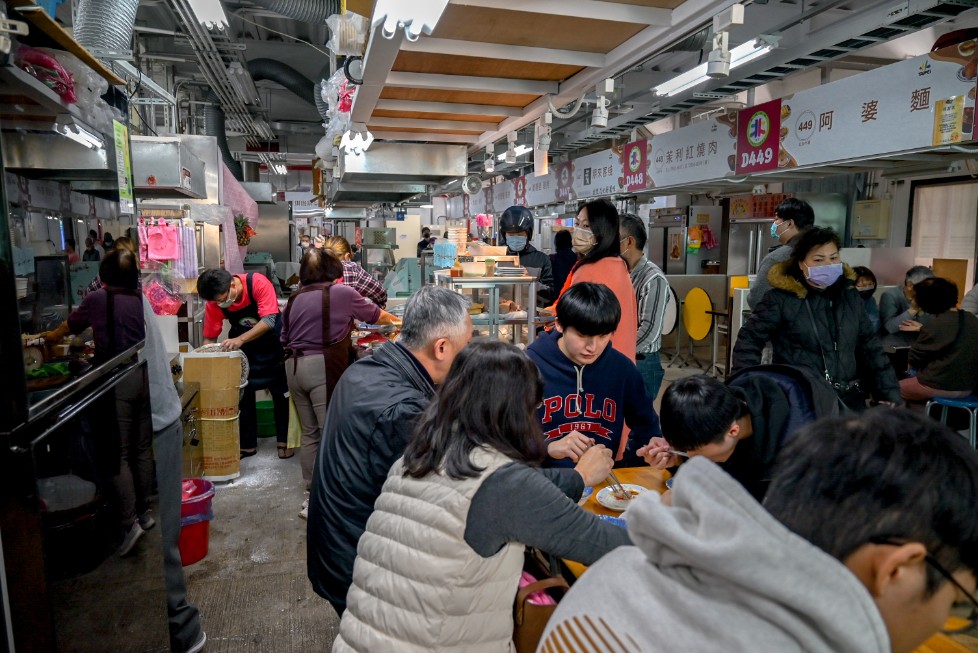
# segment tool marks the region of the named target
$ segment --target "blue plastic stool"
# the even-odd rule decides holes
[[[961,398],[950,398],[936,397],[927,402],[925,410],[929,417],[931,414],[931,408],[934,404],[941,406],[941,416],[940,421],[946,425],[948,410],[950,408],[957,408],[967,410],[969,414],[969,441],[972,448],[978,449],[978,409],[978,395],[971,395]]]

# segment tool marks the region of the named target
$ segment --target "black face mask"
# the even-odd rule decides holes
[[[867,299],[874,296],[875,291],[875,287],[870,289],[858,290],[859,295],[864,299]]]

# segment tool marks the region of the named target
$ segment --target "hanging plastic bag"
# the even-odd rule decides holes
[[[146,228],[147,240],[148,258],[152,260],[161,261],[174,260],[179,258],[181,249],[179,229],[175,226],[166,224],[165,220],[161,220],[156,224]]]
[[[156,315],[176,315],[184,301],[182,297],[165,281],[162,275],[154,273],[146,278],[143,283],[143,292]]]
[[[28,46],[21,46],[17,49],[15,64],[42,82],[54,91],[67,104],[72,104],[76,102],[75,86],[72,76],[57,59],[41,49]]]
[[[335,55],[359,56],[363,54],[365,46],[369,21],[363,16],[352,12],[348,12],[344,15],[335,14],[326,19],[326,23],[330,30],[330,39],[326,45]]]
[[[700,226],[696,225],[690,227],[688,232],[687,249],[687,253],[694,254],[698,252],[702,244],[702,231]]]
[[[709,225],[705,225],[701,227],[702,233],[702,244],[704,248],[711,250],[717,247],[718,245],[715,235]]]

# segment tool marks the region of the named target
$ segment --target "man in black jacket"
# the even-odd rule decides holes
[[[689,376],[672,383],[664,393],[660,413],[663,438],[653,438],[648,446],[637,451],[651,466],[659,468],[674,467],[681,462],[673,451],[677,450],[689,456],[703,456],[719,464],[758,500],[762,501],[772,477],[773,467],[778,452],[788,444],[799,430],[816,419],[839,414],[840,404],[828,383],[800,368],[778,365],[749,368],[728,381],[728,386],[706,375]]]
[[[536,249],[530,242],[533,236],[533,215],[529,209],[519,206],[512,206],[504,211],[500,219],[499,228],[501,239],[501,244],[507,245],[507,254],[519,254],[519,265],[537,271],[539,284],[538,295],[538,304],[547,305],[553,300],[555,290],[554,283],[552,264],[549,255]]]
[[[471,339],[472,326],[467,299],[447,289],[426,286],[418,291],[406,304],[402,330],[398,342],[383,345],[370,357],[356,363],[343,374],[330,401],[319,452],[314,469],[308,509],[307,546],[307,572],[316,593],[329,601],[340,615],[345,610],[347,592],[351,584],[357,545],[391,466],[403,453],[417,417],[429,404],[457,354]]]

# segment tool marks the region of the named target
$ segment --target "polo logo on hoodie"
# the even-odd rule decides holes
[[[575,394],[570,394],[565,397],[561,396],[554,396],[544,399],[544,414],[542,420],[544,426],[552,422],[555,415],[560,417],[561,412],[564,419],[573,420],[580,418],[595,420],[603,420],[612,424],[616,420],[617,407],[616,402],[610,398],[605,398],[600,411],[595,406],[595,394],[583,394],[584,402],[583,412],[581,408],[581,395]],[[574,430],[593,433],[604,438],[610,438],[611,430],[591,422],[568,422],[563,424],[559,428],[544,432],[548,439],[556,439]]]

